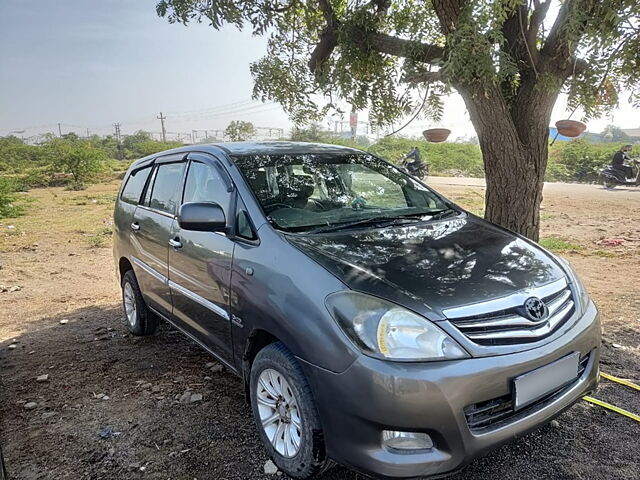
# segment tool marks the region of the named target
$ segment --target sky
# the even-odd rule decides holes
[[[166,116],[166,130],[173,133],[189,133],[195,129],[197,138],[204,136],[204,130],[223,129],[232,120],[247,120],[257,126],[290,129],[291,125],[286,115],[277,104],[265,104],[251,100],[252,80],[248,66],[266,53],[266,39],[252,36],[249,31],[239,32],[231,26],[218,31],[204,24],[172,25],[155,14],[156,0],[0,0],[0,136],[14,132],[25,137],[44,132],[58,132],[59,121],[63,132],[108,134],[113,132],[113,123],[120,122],[122,133],[128,134],[140,129],[160,132],[159,111]],[[425,128],[444,127],[452,129],[452,138],[475,136],[474,130],[461,98],[455,93],[446,99],[444,116],[441,121],[417,120],[402,132],[415,135]],[[610,122],[627,129],[640,127],[640,115],[624,101],[612,117],[589,122],[589,131],[599,132]],[[556,105],[551,123],[567,116],[566,99],[561,96]]]

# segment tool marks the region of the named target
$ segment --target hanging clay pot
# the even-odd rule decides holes
[[[558,132],[562,135],[568,137],[577,137],[583,133],[586,130],[587,126],[585,123],[579,121],[573,120],[560,120],[555,123]]]
[[[423,131],[423,134],[427,141],[436,143],[443,142],[447,139],[451,132],[451,130],[443,128],[434,128]]]

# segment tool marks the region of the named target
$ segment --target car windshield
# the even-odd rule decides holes
[[[279,155],[234,156],[235,163],[239,167],[272,224],[281,230],[299,232],[361,226],[369,220],[373,223],[414,217],[428,219],[451,209],[437,195],[393,166],[375,157],[365,154],[321,154]]]

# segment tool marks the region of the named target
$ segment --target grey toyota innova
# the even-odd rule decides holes
[[[153,334],[160,318],[168,321],[243,379],[261,440],[278,467],[294,478],[310,478],[336,462],[377,478],[405,478],[445,474],[461,468],[478,455],[550,421],[596,387],[599,367],[600,324],[598,312],[569,264],[530,241],[470,214],[396,167],[368,153],[340,146],[278,142],[189,146],[136,160],[125,176],[115,209],[115,255],[129,330],[136,335]]]

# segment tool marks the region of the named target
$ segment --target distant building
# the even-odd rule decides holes
[[[640,141],[640,127],[636,128],[630,129],[622,129],[623,132],[631,138],[629,139],[636,141]]]

